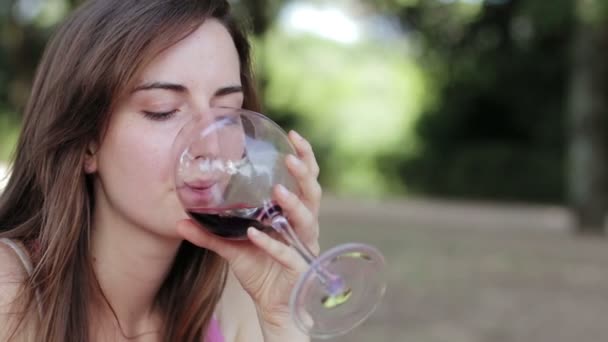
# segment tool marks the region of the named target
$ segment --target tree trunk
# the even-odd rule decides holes
[[[596,235],[605,234],[605,220],[608,207],[608,71],[608,28],[606,24],[587,20],[579,15],[573,37],[573,55],[570,84],[569,112],[570,118],[569,168],[568,177],[569,200],[576,217],[575,232]],[[577,1],[577,6],[583,6],[584,1]]]

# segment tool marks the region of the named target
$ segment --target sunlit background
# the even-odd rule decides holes
[[[288,129],[296,129],[312,142],[321,166],[321,179],[326,195],[321,218],[323,248],[344,241],[360,241],[377,245],[387,255],[389,285],[386,299],[364,326],[335,341],[498,342],[599,342],[608,337],[608,247],[604,236],[608,199],[608,53],[608,2],[601,0],[308,0],[233,0],[234,9],[250,29],[255,52],[255,65],[265,113]],[[36,63],[52,30],[81,0],[0,0],[0,175],[6,173],[19,130],[21,112],[28,95]]]

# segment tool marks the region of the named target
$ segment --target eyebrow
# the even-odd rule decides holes
[[[145,83],[136,87],[133,91],[133,93],[140,91],[157,89],[168,90],[183,93],[183,92],[187,92],[187,88],[183,85],[164,82],[153,82],[149,83]]]
[[[216,97],[228,95],[234,93],[243,93],[243,87],[239,85],[234,85],[232,86],[224,87],[217,90],[214,95]]]
[[[188,88],[183,85],[179,84],[164,82],[150,82],[152,83],[147,83],[137,86],[133,91],[133,93],[140,91],[157,89],[175,91],[173,92],[183,93],[188,92]],[[242,93],[243,89],[241,85],[234,85],[230,86],[224,87],[217,89],[213,96],[223,96],[228,95],[234,93]]]

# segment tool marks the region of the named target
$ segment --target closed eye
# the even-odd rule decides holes
[[[179,111],[177,110],[178,109],[166,112],[159,112],[143,111],[144,116],[149,119],[155,121],[164,121],[169,119],[173,116]]]

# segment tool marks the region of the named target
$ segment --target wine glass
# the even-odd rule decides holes
[[[275,230],[293,247],[310,266],[301,276],[290,297],[291,312],[297,326],[306,333],[315,338],[328,338],[345,333],[361,323],[373,312],[385,291],[384,260],[379,251],[371,246],[357,243],[341,244],[317,257],[298,239],[281,208],[272,198],[272,188],[280,183],[293,193],[299,193],[297,184],[285,165],[285,156],[296,153],[285,132],[274,122],[262,114],[242,109],[215,107],[195,117],[178,133],[173,147],[176,154],[175,180],[178,197],[189,216],[203,228],[226,239],[247,239],[246,231],[250,226],[263,231]]]

